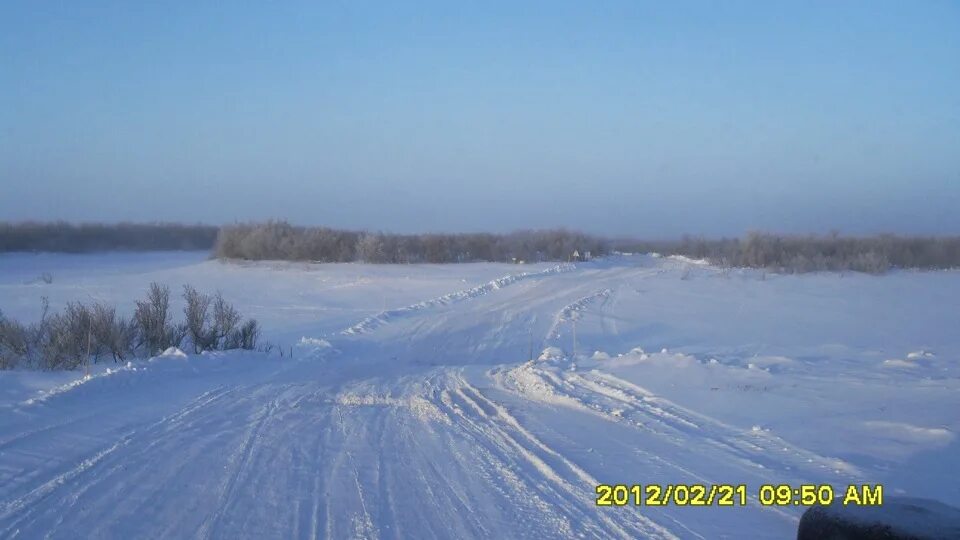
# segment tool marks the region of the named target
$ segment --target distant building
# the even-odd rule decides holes
[[[589,261],[591,258],[591,251],[586,251],[581,254],[578,250],[574,250],[569,257],[569,261]]]

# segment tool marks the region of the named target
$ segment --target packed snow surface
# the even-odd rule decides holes
[[[152,281],[221,291],[246,315],[258,318],[274,351],[192,355],[173,348],[150,360],[94,366],[90,373],[0,372],[0,538],[793,538],[802,507],[597,507],[595,484],[746,484],[752,502],[760,484],[883,483],[886,493],[960,504],[955,472],[960,468],[960,331],[960,272],[894,272],[885,276],[821,273],[790,277],[747,270],[723,270],[689,259],[635,255],[574,264],[387,265],[279,263],[222,263],[194,254],[0,255],[0,310],[28,322],[40,316],[42,296],[57,310],[69,301],[107,301],[128,314]],[[54,277],[50,284],[36,278],[46,271]]]

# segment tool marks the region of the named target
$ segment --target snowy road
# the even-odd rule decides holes
[[[295,328],[304,338],[292,359],[251,353],[160,357],[46,392],[8,393],[0,403],[0,538],[690,538],[792,538],[801,509],[764,507],[596,507],[595,484],[748,484],[751,497],[760,484],[887,482],[888,490],[960,502],[960,492],[928,464],[958,462],[960,380],[958,339],[943,319],[960,294],[960,274],[933,275],[760,277],[748,271],[729,273],[687,261],[632,257],[579,265],[540,266],[503,277],[444,290],[377,313],[343,311],[318,323],[315,334],[299,319]],[[897,315],[906,297],[939,296],[939,304]],[[283,325],[282,316],[264,324]]]

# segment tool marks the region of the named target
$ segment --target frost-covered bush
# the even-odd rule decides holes
[[[358,261],[369,263],[385,262],[386,257],[383,251],[384,248],[382,235],[366,233],[357,241],[356,248],[356,256]]]
[[[260,334],[260,329],[256,319],[249,319],[232,331],[226,336],[223,347],[225,349],[235,349],[256,350]]]
[[[173,325],[170,310],[170,292],[169,287],[155,283],[151,283],[146,300],[137,301],[133,320],[134,332],[136,336],[136,344],[149,356],[163,351],[170,347],[179,347],[185,335],[186,331],[184,325]]]
[[[356,247],[361,233],[318,227],[309,228],[297,227],[281,221],[271,221],[263,224],[238,224],[222,227],[218,234],[214,251],[218,257],[257,260],[307,260],[327,262],[347,262],[356,260]]]
[[[40,339],[41,367],[45,369],[74,369],[83,365],[85,359],[94,353],[94,347],[99,346],[92,340],[92,311],[81,303],[69,303],[63,312],[54,314],[45,325],[45,330]]]
[[[135,348],[136,326],[129,320],[124,317],[117,317],[115,308],[101,304],[95,304],[92,309],[92,337],[97,346],[93,353],[96,361],[104,354],[110,354],[115,361],[124,361],[127,357],[132,356]]]
[[[6,318],[0,311],[0,370],[9,369],[13,368],[27,355],[29,348],[29,333],[27,328],[17,321]]]
[[[259,335],[259,327],[256,321],[251,319],[241,325],[242,317],[238,310],[224,299],[219,292],[213,295],[202,293],[190,286],[184,286],[184,292],[187,335],[197,354],[207,350],[254,349]]]
[[[187,336],[192,344],[196,354],[215,347],[216,337],[211,328],[210,322],[209,309],[213,299],[210,295],[199,292],[189,285],[185,285],[183,297],[186,302],[184,312],[186,319]]]
[[[0,314],[0,369],[23,368],[36,368],[49,370],[74,369],[107,357],[119,362],[135,357],[150,357],[170,347],[179,347],[188,335],[196,351],[239,349],[256,349],[260,331],[257,320],[249,319],[241,325],[242,315],[218,293],[214,295],[201,293],[185,285],[187,323],[174,323],[170,314],[169,289],[165,286],[152,283],[146,299],[137,302],[132,319],[117,315],[115,307],[99,303],[69,303],[61,313],[48,314],[46,301],[40,322],[27,326]]]
[[[223,299],[222,295],[218,292],[213,298],[212,309],[212,334],[214,338],[214,343],[217,348],[226,349],[227,341],[236,332],[242,318],[239,312],[230,304]]]

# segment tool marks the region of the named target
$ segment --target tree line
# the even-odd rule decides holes
[[[911,236],[883,235],[860,237],[838,235],[808,236],[752,233],[742,238],[710,238],[685,236],[677,240],[655,241],[604,238],[564,229],[518,231],[506,234],[473,233],[408,235],[291,225],[283,220],[260,223],[238,223],[220,227],[163,223],[82,224],[25,222],[0,224],[0,252],[25,251],[83,252],[118,250],[167,250],[210,249],[216,257],[227,259],[316,261],[322,262],[417,263],[568,261],[575,251],[600,257],[613,251],[654,252],[706,259],[720,266],[763,268],[779,272],[854,271],[881,273],[893,268],[943,269],[960,267],[960,236]]]
[[[206,225],[190,225],[171,223],[123,223],[109,224],[99,223],[37,222],[0,222],[0,252],[27,252],[36,251],[77,253],[107,251],[197,250],[207,250],[213,248],[218,232],[218,227]]]
[[[742,267],[761,268],[784,273],[800,273],[818,271],[855,271],[879,274],[895,268],[937,269],[960,268],[960,237],[905,237],[887,234],[867,237],[847,237],[834,233],[824,236],[811,235],[801,236],[780,235],[754,232],[741,239],[735,238],[709,239],[686,236],[676,241],[646,241],[622,240],[614,243],[619,251],[648,252],[683,255],[688,257],[707,260],[714,264],[726,267]]]
[[[267,260],[271,259],[328,262],[407,263],[516,262],[566,261],[575,252],[599,256],[609,253],[609,242],[602,238],[564,229],[511,232],[507,234],[476,233],[472,234],[430,234],[408,235],[352,231],[319,227],[305,227],[295,226],[283,221],[273,221],[265,223],[237,224],[221,227],[214,251],[217,257],[228,259]]]

